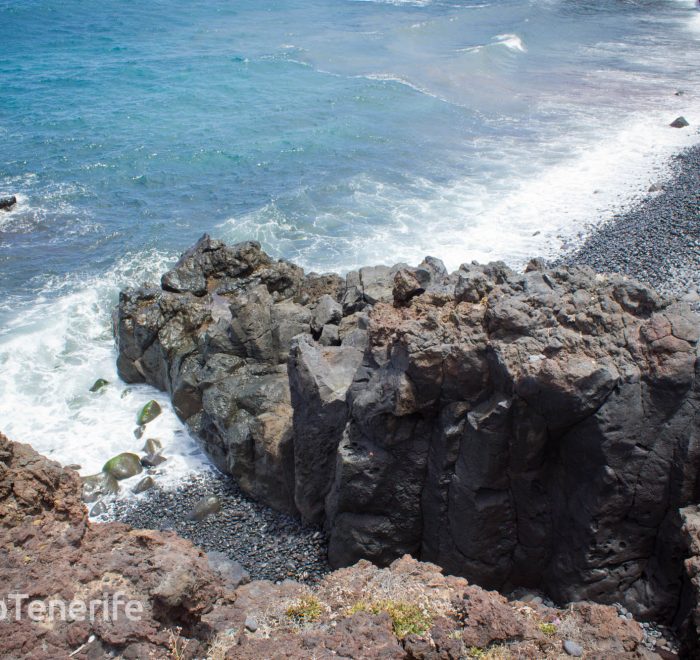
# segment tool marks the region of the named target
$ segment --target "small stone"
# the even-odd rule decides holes
[[[103,472],[98,474],[87,476],[82,478],[83,486],[82,498],[84,502],[89,503],[95,502],[100,498],[106,495],[111,495],[116,494],[119,490],[119,486],[116,479],[112,476]]]
[[[160,454],[150,454],[140,459],[141,463],[144,467],[149,468],[157,467],[159,465],[167,461],[167,459]]]
[[[663,191],[663,187],[658,183],[654,183],[649,187],[648,192],[658,192]]]
[[[187,517],[189,520],[200,521],[207,517],[208,515],[219,512],[221,509],[221,502],[217,496],[208,496],[199,500]]]
[[[141,410],[137,418],[137,424],[140,426],[144,426],[152,421],[160,415],[162,411],[161,406],[154,400],[150,400]]]
[[[109,381],[106,380],[99,377],[91,387],[89,391],[93,393],[96,393],[109,384]]]
[[[249,615],[250,616],[246,616],[245,622],[244,624],[246,629],[251,632],[256,632],[258,628],[258,624],[255,618]]]
[[[133,432],[134,436],[138,439],[140,439],[143,435],[145,431],[145,425],[141,426],[138,426]]]
[[[570,640],[565,640],[563,643],[563,648],[566,653],[571,656],[576,657],[581,657],[583,653],[582,647],[578,644]]]
[[[159,453],[162,449],[162,444],[160,440],[155,438],[150,438],[145,441],[142,451],[148,454],[155,454]]]
[[[107,513],[107,507],[102,499],[93,506],[89,514],[94,517],[100,516]]]
[[[681,116],[677,118],[670,124],[671,127],[678,128],[683,128],[689,126],[689,122],[683,117]]]
[[[65,469],[70,469],[76,471],[80,471],[78,470],[82,469],[82,466],[78,464],[70,464],[65,466]]]
[[[136,454],[125,452],[107,461],[103,467],[103,471],[118,480],[126,479],[142,472],[142,466],[140,458]]]
[[[132,492],[135,494],[139,494],[144,492],[152,488],[155,484],[154,480],[150,476],[146,476],[138,482],[138,484],[133,488]]]

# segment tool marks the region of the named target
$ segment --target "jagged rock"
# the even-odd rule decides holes
[[[670,126],[676,128],[683,128],[689,126],[689,123],[684,117],[680,116],[677,118],[672,122],[671,122]]]
[[[132,289],[122,292],[115,325],[121,377],[169,390],[178,412],[219,467],[233,475],[246,492],[276,508],[324,523],[330,536],[329,558],[335,567],[366,558],[384,564],[409,552],[490,588],[522,586],[547,591],[559,600],[618,601],[643,617],[671,619],[680,599],[682,571],[678,508],[698,500],[694,490],[700,468],[698,346],[700,322],[685,304],[660,299],[651,289],[618,275],[601,276],[586,268],[548,269],[542,261],[532,261],[525,273],[514,273],[502,263],[464,265],[450,275],[438,260],[428,258],[416,268],[379,266],[348,273],[344,283],[337,277],[309,275],[285,262],[274,262],[252,243],[232,247],[205,238],[186,255],[165,289]],[[316,340],[312,317],[325,293],[342,307],[337,346]]]
[[[563,610],[510,600],[467,583],[464,578],[443,575],[438,567],[403,556],[383,570],[365,561],[327,575],[313,588],[287,580],[276,584],[266,581],[247,582],[244,571],[220,552],[206,555],[173,533],[133,529],[120,523],[90,523],[80,499],[80,477],[35,453],[29,446],[12,443],[0,434],[0,544],[4,555],[0,567],[0,602],[10,603],[0,639],[1,658],[135,658],[160,657],[295,658],[451,658],[472,656],[477,650],[473,643],[501,643],[503,653],[522,658],[560,658],[564,642],[572,635],[587,657],[651,660],[660,656],[643,648],[643,635],[638,622],[619,617],[616,608],[584,603],[572,603]],[[126,600],[142,604],[136,616],[98,616],[83,621],[70,616],[43,623],[25,617],[14,618],[12,593],[29,593],[31,600],[101,601],[121,593]],[[298,614],[308,608],[301,626]]]
[[[219,577],[209,567],[205,556],[190,543],[173,534],[133,529],[119,523],[91,524],[80,498],[81,486],[79,475],[39,455],[28,446],[12,442],[0,433],[0,545],[3,555],[0,565],[0,601],[8,603],[11,616],[2,623],[3,634],[0,638],[0,657],[45,660],[70,657],[100,658],[112,655],[127,658],[170,657],[173,639],[180,637],[187,643],[189,657],[206,656],[207,640],[215,633],[201,618],[214,608],[222,595]],[[122,604],[117,617],[97,615],[93,620],[56,617],[53,621],[35,622],[25,615],[15,619],[12,593],[29,594],[32,601],[80,601],[87,605],[93,600],[102,602],[106,594],[111,600],[118,591],[128,600],[141,603],[142,610],[134,620],[127,618]]]
[[[338,325],[342,318],[342,307],[334,298],[325,293],[319,300],[313,312],[311,322],[311,331],[318,336],[327,324]]]
[[[406,268],[402,268],[395,273],[394,280],[394,284],[392,292],[394,300],[400,304],[406,303],[412,298],[419,295],[425,291],[418,278],[412,270]]]
[[[0,197],[0,210],[9,211],[17,202],[16,196],[12,195],[10,196]]]

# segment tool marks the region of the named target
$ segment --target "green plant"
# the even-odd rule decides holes
[[[428,612],[414,604],[399,601],[385,600],[369,603],[361,601],[352,606],[349,611],[350,615],[362,611],[374,614],[385,612],[391,617],[394,634],[401,639],[410,634],[424,635],[432,623],[432,618]]]
[[[312,595],[305,595],[293,604],[288,607],[286,611],[287,616],[300,624],[308,623],[316,621],[323,615],[323,607],[317,598]]]
[[[544,634],[549,637],[551,637],[555,635],[557,631],[557,628],[554,623],[544,622],[539,624],[539,630]]]

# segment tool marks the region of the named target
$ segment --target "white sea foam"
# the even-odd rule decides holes
[[[167,260],[165,255],[151,252],[122,260],[112,271],[81,286],[75,281],[62,283],[67,292],[55,298],[48,293],[39,296],[32,306],[19,310],[6,322],[0,342],[0,430],[13,439],[31,444],[37,451],[64,464],[79,464],[83,475],[99,472],[106,460],[123,451],[140,451],[144,441],[133,437],[137,414],[145,403],[153,398],[160,403],[163,413],[147,427],[146,436],[161,439],[168,461],[161,466],[157,481],[165,487],[175,485],[185,473],[206,469],[208,462],[172,410],[167,394],[145,385],[127,386],[118,379],[115,366],[116,354],[112,337],[110,313],[119,287],[156,274],[164,268]],[[97,378],[105,378],[111,383],[97,394],[88,391]],[[128,496],[130,483],[124,483],[121,496]]]

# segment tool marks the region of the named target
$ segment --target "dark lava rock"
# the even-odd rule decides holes
[[[689,122],[683,117],[681,116],[677,118],[672,122],[671,122],[670,126],[676,128],[683,128],[689,126]]]
[[[97,380],[94,383],[91,387],[89,391],[93,393],[100,391],[102,389],[110,383],[106,380],[101,378]]]
[[[537,587],[563,602],[586,599],[621,603],[639,615],[671,619],[679,603],[683,571],[678,509],[693,502],[700,467],[700,453],[695,450],[700,383],[697,377],[699,320],[686,305],[662,298],[649,287],[622,275],[599,275],[589,268],[534,265],[518,274],[501,263],[465,264],[450,275],[439,260],[427,258],[413,270],[404,264],[363,268],[340,277],[308,275],[287,261],[273,262],[254,242],[228,246],[204,236],[164,278],[164,287],[123,290],[116,321],[120,373],[127,381],[149,383],[171,393],[175,409],[220,468],[231,475],[248,495],[328,530],[331,566],[350,565],[363,557],[383,565],[409,552],[489,588]],[[315,338],[312,318],[324,294],[342,306],[337,345],[324,345]],[[398,272],[408,271],[424,291],[409,297],[416,285],[395,287]]]
[[[8,211],[14,206],[17,202],[16,196],[13,195],[11,196],[0,197],[0,209]]]

